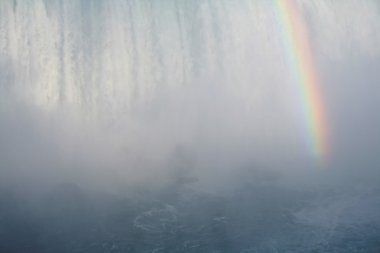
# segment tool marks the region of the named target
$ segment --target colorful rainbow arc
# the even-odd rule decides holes
[[[313,57],[313,53],[311,49],[309,37],[305,24],[295,0],[274,0],[276,3],[276,8],[284,39],[285,46],[291,66],[301,93],[302,106],[306,120],[309,133],[309,137],[315,157],[325,163],[330,152],[330,146],[328,140],[328,125],[321,90],[321,85]]]

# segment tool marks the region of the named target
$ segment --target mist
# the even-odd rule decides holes
[[[325,109],[329,148],[325,158],[315,155],[312,134],[308,128],[304,100],[285,40],[286,31],[280,19],[277,1],[230,0],[190,1],[116,0],[112,1],[92,0],[7,0],[0,3],[0,236],[0,252],[378,252],[380,248],[380,157],[380,117],[378,111],[380,104],[380,4],[375,0],[318,1],[294,0],[308,37]]]

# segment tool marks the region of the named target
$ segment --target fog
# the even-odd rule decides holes
[[[378,252],[380,248],[380,156],[380,84],[380,3],[375,0],[317,1],[293,0],[307,34],[324,109],[329,149],[324,155],[316,155],[313,134],[308,127],[305,99],[298,80],[303,68],[295,70],[290,59],[298,51],[285,43],[289,33],[282,21],[278,1],[252,0],[112,0],[5,0],[0,3],[0,236],[0,252]]]

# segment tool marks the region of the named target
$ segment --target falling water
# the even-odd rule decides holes
[[[380,5],[378,0],[52,0],[0,0],[0,252],[74,252],[171,252],[344,252],[373,248],[377,253],[380,227],[379,207],[380,119],[378,112],[380,97]],[[322,169],[312,154],[302,98],[290,60],[282,22],[279,16],[278,1],[294,1],[306,31],[327,114],[332,154],[328,165]]]
[[[78,110],[101,117],[104,113],[116,117],[129,112],[138,106],[146,106],[154,100],[168,92],[192,86],[203,86],[198,89],[235,90],[244,100],[248,108],[260,89],[280,83],[279,70],[283,56],[272,3],[261,3],[253,1],[241,1],[234,3],[227,1],[128,1],[38,1],[7,1],[1,4],[1,64],[6,76],[2,78],[2,89],[27,97],[29,102],[47,110],[54,110],[59,107],[71,106]],[[277,62],[280,66],[273,69],[273,62]],[[272,85],[263,85],[269,81]]]
[[[166,150],[182,144],[204,147],[213,150],[226,146],[225,153],[237,150],[249,157],[254,153],[258,160],[264,156],[264,161],[302,160],[310,155],[305,143],[306,135],[299,93],[289,66],[280,22],[276,14],[276,1],[256,1],[250,0],[228,1],[155,1],[145,0],[111,1],[45,0],[15,1],[8,0],[0,3],[0,84],[2,111],[9,113],[16,104],[20,104],[60,123],[65,122],[76,132],[74,139],[94,128],[101,137],[110,131],[118,141],[118,148],[134,149],[144,140],[151,139],[151,143],[143,143],[144,148],[159,141]],[[306,23],[326,99],[326,106],[334,116],[334,101],[337,91],[343,90],[343,85],[336,85],[333,80],[339,65],[379,54],[379,6],[377,1],[358,1],[354,0],[339,2],[327,1],[296,1]],[[74,116],[80,123],[72,124],[66,115]],[[235,161],[243,158],[235,155]]]

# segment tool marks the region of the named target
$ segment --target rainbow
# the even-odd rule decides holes
[[[304,115],[309,135],[310,144],[314,156],[321,161],[325,162],[330,151],[330,146],[328,140],[328,126],[321,89],[321,85],[314,59],[308,32],[305,25],[305,22],[295,0],[275,0],[276,12],[284,39],[284,45],[287,53],[292,73],[294,73],[295,79],[301,94],[300,96]]]

